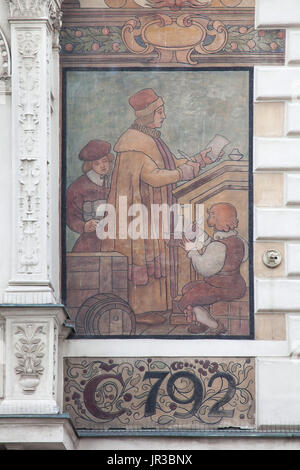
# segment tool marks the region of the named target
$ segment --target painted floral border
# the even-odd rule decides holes
[[[254,417],[255,411],[255,367],[253,359],[247,358],[183,358],[147,358],[116,358],[112,359],[90,358],[65,358],[64,387],[64,410],[69,413],[76,429],[106,430],[113,429],[202,429],[226,427],[253,427],[255,423]]]
[[[122,41],[122,26],[104,26],[102,27],[64,27],[61,31],[60,41],[61,49],[61,53],[65,55],[86,55],[115,54],[130,53]],[[262,30],[256,31],[254,27],[240,26],[228,26],[228,41],[222,53],[226,55],[239,54],[264,54],[268,53],[273,54],[285,52],[285,34],[284,30],[272,30],[268,31]],[[142,38],[136,38],[140,45],[143,45]],[[201,55],[196,52],[195,55]]]

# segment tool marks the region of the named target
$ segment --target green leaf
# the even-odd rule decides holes
[[[161,415],[163,416],[160,416],[158,420],[158,424],[165,425],[175,422],[175,419],[173,417],[165,415]]]
[[[163,369],[168,368],[167,364],[162,362],[163,361],[153,361],[151,365],[151,369],[156,369],[154,368]]]
[[[264,42],[259,42],[258,46],[261,50],[265,51],[269,51],[271,50],[270,45]]]
[[[133,377],[130,381],[130,385],[132,386],[135,386],[140,382],[141,378],[142,377],[138,376],[134,378]]]
[[[135,398],[140,399],[145,398],[147,395],[148,397],[149,391],[146,392],[139,395],[135,395]]]
[[[143,366],[145,365],[145,361],[141,360],[137,360],[136,362],[135,360],[134,366],[137,368],[141,367],[139,366]]]

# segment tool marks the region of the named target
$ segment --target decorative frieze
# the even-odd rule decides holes
[[[133,430],[172,431],[211,429],[231,427],[252,428],[255,423],[255,365],[252,358],[225,358],[195,357],[157,358],[153,357],[139,358],[82,358],[65,358],[64,385],[64,410],[69,413],[75,427],[81,430],[106,431],[118,428],[120,430]]]
[[[82,1],[66,0],[63,5],[64,10],[63,25],[61,32],[61,64],[79,66],[89,65],[100,66],[107,63],[122,65],[138,64],[146,66],[154,62],[162,64],[184,64],[197,67],[223,65],[221,66],[268,64],[284,64],[285,32],[281,30],[256,30],[254,24],[255,0],[80,0]]]
[[[67,8],[73,6],[85,8],[100,8],[123,9],[131,9],[150,8],[157,9],[161,8],[168,9],[175,11],[184,8],[203,8],[207,7],[236,8],[247,8],[255,6],[255,0],[79,0],[65,0],[65,7]]]

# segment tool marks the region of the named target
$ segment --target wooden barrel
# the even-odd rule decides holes
[[[117,335],[131,335],[135,334],[136,323],[134,314],[129,304],[123,299],[114,294],[98,294],[89,298],[82,304],[75,318],[75,330],[77,335],[89,335],[93,336],[98,335],[104,336]]]

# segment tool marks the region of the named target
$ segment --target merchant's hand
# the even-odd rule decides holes
[[[97,226],[100,220],[92,219],[85,223],[84,230],[84,232],[90,233],[96,231]]]
[[[205,149],[198,154],[197,153],[194,157],[195,161],[199,163],[201,169],[202,169],[208,164],[212,163],[211,159],[209,158],[207,154],[211,152],[212,148],[210,147],[206,149]]]
[[[181,180],[186,181],[187,181],[194,179],[197,175],[198,177],[199,169],[199,165],[197,162],[193,162],[189,161],[177,168],[179,171],[181,175]]]

